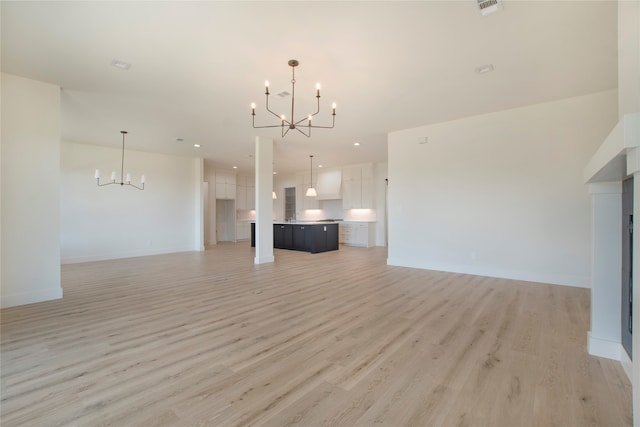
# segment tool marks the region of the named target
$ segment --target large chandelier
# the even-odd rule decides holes
[[[281,127],[282,131],[282,138],[291,130],[294,129],[306,136],[311,137],[311,128],[323,128],[328,129],[333,128],[335,124],[336,108],[336,104],[332,103],[332,122],[331,126],[323,126],[312,124],[312,118],[320,112],[320,84],[316,83],[316,89],[317,109],[315,113],[310,114],[303,118],[296,121],[295,116],[295,69],[299,64],[299,60],[292,59],[287,62],[292,69],[292,77],[291,82],[292,86],[291,95],[291,115],[289,120],[285,114],[277,114],[269,108],[269,83],[267,80],[265,83],[266,109],[280,120],[280,124],[256,126],[255,121],[255,113],[256,103],[251,103],[252,115],[252,120],[253,128],[266,128]]]
[[[101,176],[100,174],[100,170],[96,168],[95,172],[94,177],[98,186],[102,187],[103,186],[111,185],[115,184],[123,186],[127,185],[135,188],[140,190],[144,190],[145,177],[146,176],[142,175],[140,181],[141,187],[131,183],[131,174],[127,173],[125,177],[124,172],[124,155],[125,135],[129,132],[125,131],[121,131],[122,137],[122,144],[121,165],[120,182],[116,182],[117,176],[115,170],[111,174],[110,181],[101,184],[100,181]]]

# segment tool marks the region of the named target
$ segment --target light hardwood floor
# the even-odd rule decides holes
[[[1,426],[334,426],[631,426],[631,385],[618,363],[586,354],[586,337],[589,326],[589,290],[387,266],[385,248],[347,248],[320,254],[275,250],[276,263],[254,266],[253,251],[247,243],[217,245],[203,253],[185,253],[62,266],[63,300],[1,310]]]

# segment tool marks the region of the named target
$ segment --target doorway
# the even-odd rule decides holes
[[[622,284],[621,291],[622,295],[621,320],[621,342],[630,359],[632,358],[633,290],[633,210],[634,201],[633,199],[634,185],[633,176],[623,181],[622,190]]]

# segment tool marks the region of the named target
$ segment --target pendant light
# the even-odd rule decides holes
[[[317,197],[317,192],[313,185],[312,171],[313,165],[313,155],[310,155],[310,187],[307,189],[306,194],[307,197]]]
[[[144,190],[145,178],[144,174],[141,177],[140,182],[140,186],[131,183],[131,173],[124,174],[124,158],[125,136],[128,132],[123,130],[121,131],[122,137],[122,146],[121,163],[120,182],[117,181],[117,176],[115,171],[112,172],[109,181],[105,183],[100,183],[101,174],[99,169],[95,170],[94,178],[96,182],[99,187],[110,185],[130,186],[139,190]]]

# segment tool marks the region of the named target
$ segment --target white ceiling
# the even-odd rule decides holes
[[[237,165],[240,171],[253,170],[254,135],[275,138],[275,171],[305,170],[310,153],[316,155],[314,164],[334,165],[387,160],[386,132],[609,89],[617,88],[617,54],[616,3],[612,1],[506,1],[502,12],[482,17],[474,0],[457,1],[255,2],[55,2],[1,2],[2,71],[62,86],[62,140],[117,146],[121,143],[119,130],[128,130],[127,148],[200,157],[225,168]],[[305,113],[312,111],[317,80],[322,83],[321,111],[314,123],[329,123],[331,101],[338,104],[335,130],[315,129],[310,139],[293,132],[280,139],[280,129],[252,129],[249,103],[257,102],[257,123],[273,123],[264,109],[264,80],[270,80],[272,94],[291,89],[288,59],[299,59],[300,65],[296,70],[296,112]],[[273,95],[273,108],[288,114],[290,100],[278,103]],[[478,75],[474,68],[492,63],[496,71]],[[126,72],[110,65],[114,59],[132,64]]]

